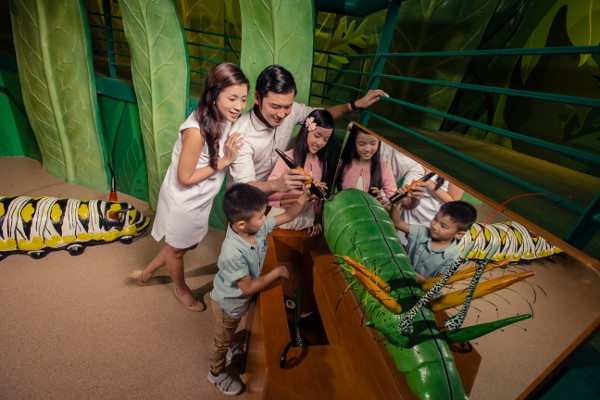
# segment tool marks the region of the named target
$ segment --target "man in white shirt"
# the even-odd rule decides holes
[[[416,161],[382,141],[380,144],[380,160],[388,164],[391,168],[397,183],[403,179],[403,184],[409,184],[423,177],[425,174],[423,166]]]
[[[244,137],[244,144],[238,155],[237,159],[230,165],[228,183],[243,182],[251,184],[259,188],[268,194],[279,192],[285,192],[302,187],[302,182],[306,179],[301,171],[293,169],[288,170],[279,178],[272,180],[267,180],[278,158],[275,148],[285,151],[289,145],[295,125],[301,125],[314,108],[293,101],[296,93],[296,86],[292,74],[280,65],[271,65],[263,70],[257,79],[255,95],[255,104],[251,110],[239,117],[232,127],[232,132],[241,132]],[[356,110],[370,107],[374,103],[380,100],[380,96],[389,96],[381,90],[370,90],[365,96],[350,103],[333,106],[327,109],[336,121]]]

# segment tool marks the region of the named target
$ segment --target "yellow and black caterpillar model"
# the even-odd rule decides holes
[[[0,196],[0,261],[11,254],[27,254],[34,258],[41,258],[52,250],[66,249],[72,255],[82,254],[86,246],[107,243],[117,240],[127,244],[132,242],[133,238],[142,234],[149,224],[150,218],[145,216],[130,204],[121,202],[107,202],[99,200],[81,200],[50,197]]]
[[[489,224],[485,225],[482,232],[480,232],[484,225],[480,223],[474,223],[469,230],[462,238],[458,244],[458,248],[462,251],[470,243],[474,241],[474,246],[467,256],[470,260],[484,259],[492,246],[496,244],[500,245],[498,252],[493,256],[492,260],[497,261],[508,259],[512,262],[550,257],[563,252],[563,250],[544,239],[534,234],[522,225],[514,221]]]

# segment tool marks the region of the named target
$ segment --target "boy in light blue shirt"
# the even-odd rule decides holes
[[[390,215],[396,229],[406,233],[408,242],[406,249],[412,265],[416,273],[419,283],[423,283],[428,278],[432,278],[445,273],[460,254],[457,244],[459,239],[464,235],[477,218],[476,209],[469,203],[462,201],[451,201],[443,204],[431,222],[429,227],[415,224],[408,224],[400,219],[401,211],[401,203],[396,203],[391,207]]]
[[[267,249],[267,237],[274,227],[291,221],[298,215],[311,196],[307,189],[283,214],[272,217],[265,216],[268,201],[267,194],[254,186],[243,183],[236,183],[226,191],[223,200],[223,208],[229,224],[217,264],[219,269],[213,281],[213,289],[210,294],[212,307],[215,318],[215,334],[210,353],[210,368],[207,378],[224,393],[230,395],[238,395],[242,389],[241,383],[225,371],[226,359],[238,325],[241,319],[247,312],[252,296],[265,288],[279,278],[289,279],[289,272],[285,266],[279,266],[261,277],[261,273]]]

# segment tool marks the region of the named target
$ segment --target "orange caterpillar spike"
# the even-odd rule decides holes
[[[395,314],[400,314],[402,310],[401,306],[390,296],[382,289],[369,279],[360,273],[355,270],[351,272],[352,276],[362,285],[364,289],[376,299],[386,308],[390,311]]]
[[[374,283],[378,287],[386,292],[390,292],[391,288],[389,284],[367,268],[361,264],[353,260],[347,256],[344,256],[344,261],[353,268]]]
[[[515,283],[530,277],[536,274],[532,271],[525,271],[493,279],[479,284],[476,289],[473,295],[473,298],[477,298],[489,294],[507,287]],[[457,306],[463,303],[467,294],[468,288],[449,293],[436,299],[431,300],[430,303],[431,309],[435,312],[440,311]]]
[[[472,277],[476,273],[477,266],[473,266],[460,271],[456,273],[448,280],[447,284],[455,282]],[[421,285],[423,291],[426,292],[432,288],[442,277],[442,276],[434,278],[429,278],[424,282]],[[493,264],[489,264],[486,268],[484,272],[488,272],[496,268],[504,266],[508,264],[512,260],[506,259]]]

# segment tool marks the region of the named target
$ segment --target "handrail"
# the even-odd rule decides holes
[[[113,32],[124,33],[124,29],[112,27],[112,19],[122,20],[122,17],[111,14],[111,0],[102,0],[102,12],[88,11],[88,15],[102,17],[105,24],[89,23],[90,28],[102,29],[105,36],[97,35],[91,35],[93,39],[106,44],[106,49],[102,49],[97,46],[92,47],[93,52],[106,54],[108,60],[109,75],[111,79],[117,79],[117,73],[116,67],[120,67],[131,68],[131,66],[117,63],[115,56],[119,56],[131,58],[130,54],[117,53],[113,45],[117,44],[128,47],[129,43],[123,40],[114,40],[113,36]],[[225,53],[241,54],[241,51],[207,44],[202,42],[186,41],[187,45],[202,48],[215,50],[220,53]],[[193,34],[209,35],[234,40],[241,40],[241,37],[199,29],[191,28],[184,28],[184,31]],[[190,59],[202,62],[219,63],[228,57],[223,56],[223,60],[217,60],[193,55],[189,55]],[[206,75],[208,70],[204,71],[199,69],[190,68],[190,72],[194,77],[195,74]],[[190,83],[194,85],[203,85],[203,83],[191,78]]]
[[[435,86],[499,96],[513,96],[521,98],[562,104],[570,106],[600,108],[600,99],[589,95],[588,97],[557,93],[493,86],[476,83],[410,76],[395,75],[383,70],[388,60],[396,58],[469,58],[499,56],[509,57],[582,54],[600,54],[600,47],[595,45],[469,50],[398,52],[390,52],[391,37],[399,15],[399,4],[392,1],[389,5],[376,53],[350,54],[340,53],[316,48],[314,53],[342,57],[348,60],[372,60],[373,64],[370,71],[352,70],[330,64],[313,66],[315,70],[327,72],[327,78],[313,80],[320,92],[311,95],[325,100],[337,102],[347,102],[368,90],[381,88],[380,82],[408,82],[429,87]],[[545,189],[505,172],[456,149],[452,148],[416,131],[414,127],[408,127],[401,121],[387,115],[380,115],[375,112],[383,109],[380,102],[371,109],[363,110],[357,122],[368,128],[369,118],[374,118],[393,129],[397,129],[416,138],[424,144],[431,146],[480,169],[488,177],[490,172],[510,185],[521,187],[529,191],[546,194],[545,198],[558,205],[571,217],[576,216],[574,226],[567,226],[569,233],[561,239],[582,250],[600,229],[600,194],[590,204],[577,204],[556,194],[561,192],[549,187]],[[588,165],[600,165],[600,155],[593,153],[591,148],[574,147],[513,131],[504,126],[494,126],[489,118],[488,124],[482,123],[480,119],[454,115],[452,111],[440,110],[415,103],[404,98],[384,97],[383,102],[392,103],[419,112],[479,129],[563,155]],[[355,87],[334,80],[335,77],[352,75],[358,78],[368,77],[369,81],[366,87]],[[330,88],[341,89],[343,94],[339,94],[340,90],[335,91],[337,97],[326,95]],[[495,110],[487,110],[488,116]],[[595,248],[596,254],[600,250]]]
[[[235,39],[237,40],[241,40],[241,37],[234,36],[230,35],[222,34],[214,32],[199,30],[190,28],[186,28],[183,30],[190,32],[199,33],[216,36],[227,38]]]
[[[427,113],[453,120],[462,123],[489,131],[504,136],[519,140],[523,142],[535,145],[561,153],[589,161],[600,165],[600,156],[596,155],[572,148],[517,133],[507,130],[453,115],[392,98],[384,98],[389,101],[411,108]],[[370,113],[368,114],[377,117],[376,114]]]
[[[392,53],[384,53],[378,54],[374,53],[360,54],[353,54],[337,53],[324,50],[314,50],[317,52],[332,55],[340,56],[348,58],[364,58],[387,57],[437,57],[460,56],[480,56],[503,55],[536,55],[559,54],[591,54],[600,53],[600,46],[556,46],[552,47],[524,48],[502,49],[474,50],[448,51],[428,52]]]
[[[515,177],[470,156],[464,154],[446,145],[440,143],[411,129],[405,127],[376,114],[366,110],[371,116],[424,141],[433,146],[443,150],[461,159],[471,163],[508,181],[516,184],[532,192],[549,194],[546,198],[565,207],[570,210],[580,214],[584,211],[582,207],[558,196],[542,188],[521,179]]]

